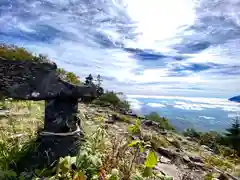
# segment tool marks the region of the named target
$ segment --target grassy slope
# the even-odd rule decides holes
[[[5,173],[9,173],[7,166],[11,161],[15,161],[21,157],[21,153],[26,149],[25,145],[36,137],[37,128],[43,126],[43,102],[22,102],[24,101],[15,102],[7,101],[5,106],[10,109],[8,116],[0,116],[0,127],[1,131],[0,136],[0,170]],[[114,150],[120,152],[123,146],[126,141],[125,137],[128,133],[127,129],[129,125],[135,122],[135,119],[123,116],[122,122],[117,122],[113,124],[108,124],[103,122],[108,120],[108,115],[115,113],[108,109],[104,109],[99,107],[88,107],[81,103],[79,107],[81,113],[80,116],[83,120],[82,123],[87,137],[98,130],[99,124],[103,125],[107,135],[102,140],[101,138],[102,148],[99,152],[103,155],[102,160],[106,171],[110,171],[111,169],[116,168],[122,172],[126,172],[126,168],[128,168],[134,155],[131,149],[127,150],[123,156],[114,163],[109,163],[111,158],[114,156],[113,147],[119,144],[119,147]],[[197,143],[188,140],[180,135],[173,133],[169,133],[163,136],[153,129],[147,128],[141,128],[141,134],[146,138],[151,137],[152,141],[155,146],[164,147],[172,150],[176,149],[180,149],[187,154],[201,157],[205,157],[206,164],[213,166],[223,171],[234,172],[234,167],[233,162],[225,158],[221,159],[217,156],[211,155],[211,153],[205,150],[201,149]],[[181,174],[188,173],[189,169],[183,170],[184,163],[173,161],[163,157],[162,160],[169,163],[158,163],[156,167],[159,172],[163,171],[167,174],[172,176],[176,179],[180,179]],[[137,164],[143,164],[146,154],[142,152],[136,160],[136,162],[131,170],[133,174],[138,169],[142,169]],[[191,170],[193,175],[203,177],[205,172],[201,173]],[[158,153],[159,158],[160,160],[160,155]]]

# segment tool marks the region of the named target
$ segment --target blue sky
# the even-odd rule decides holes
[[[217,0],[213,2],[205,0],[196,1],[192,0],[105,0],[95,0],[91,1],[81,0],[5,0],[0,2],[0,42],[15,44],[26,48],[36,53],[42,53],[47,55],[56,62],[59,66],[76,73],[81,77],[86,77],[90,72],[94,75],[101,74],[104,78],[104,84],[105,88],[116,90],[130,95],[161,96],[200,97],[227,98],[240,94],[240,52],[239,48],[240,40],[240,1],[232,0]]]

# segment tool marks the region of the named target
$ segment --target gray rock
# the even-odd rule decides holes
[[[73,85],[63,80],[57,75],[57,64],[46,61],[13,61],[0,58],[0,93],[2,97],[7,97],[20,100],[45,100],[45,109],[44,128],[37,140],[38,146],[36,151],[29,153],[18,162],[17,163],[17,171],[23,171],[23,168],[30,169],[43,168],[50,165],[60,157],[69,155],[73,156],[77,154],[80,143],[81,130],[79,133],[78,127],[81,126],[80,120],[77,116],[78,110],[78,99],[85,101],[84,99],[88,99],[96,96],[96,90],[94,87],[86,86],[79,86]]]
[[[190,156],[185,155],[182,157],[185,162],[190,162],[191,161],[189,157]]]
[[[156,122],[149,120],[143,120],[141,121],[142,125],[144,125],[150,127],[155,126],[156,127],[160,127],[160,124],[157,122]]]
[[[194,162],[199,163],[204,163],[204,162],[201,157],[195,157],[189,156],[189,159]]]
[[[96,95],[96,91],[92,87],[86,86],[76,86],[64,81],[58,76],[57,71],[57,66],[55,63],[51,63],[43,61],[17,61],[0,59],[0,92],[2,96],[9,97],[16,99],[29,100],[41,100],[54,99],[58,97],[73,97],[77,99]]]
[[[161,164],[162,163],[167,164],[171,163],[171,160],[167,158],[163,157],[165,156],[160,156],[159,160]]]

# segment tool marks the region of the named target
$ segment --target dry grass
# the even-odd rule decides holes
[[[3,174],[9,174],[10,170],[9,169],[9,164],[14,164],[18,160],[24,155],[31,145],[30,143],[35,139],[36,135],[37,129],[43,125],[43,102],[21,101],[13,102],[10,100],[6,100],[3,104],[5,108],[9,109],[9,114],[0,116],[0,170],[2,175],[0,178],[5,176]]]

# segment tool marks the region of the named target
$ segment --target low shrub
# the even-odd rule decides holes
[[[218,156],[215,156],[211,155],[213,156],[204,156],[203,158],[206,164],[210,165],[211,166],[218,167],[220,169],[225,171],[233,168],[233,164],[230,162],[226,160],[225,160]]]
[[[151,144],[154,149],[158,149],[160,147],[167,147],[171,144],[163,137],[157,136],[158,135],[153,135],[151,139]]]
[[[164,117],[161,117],[157,114],[159,113],[153,112],[151,113],[150,114],[145,116],[146,118],[152,121],[158,122],[160,126],[160,128],[168,130],[174,130],[174,127],[169,123],[168,119]]]

